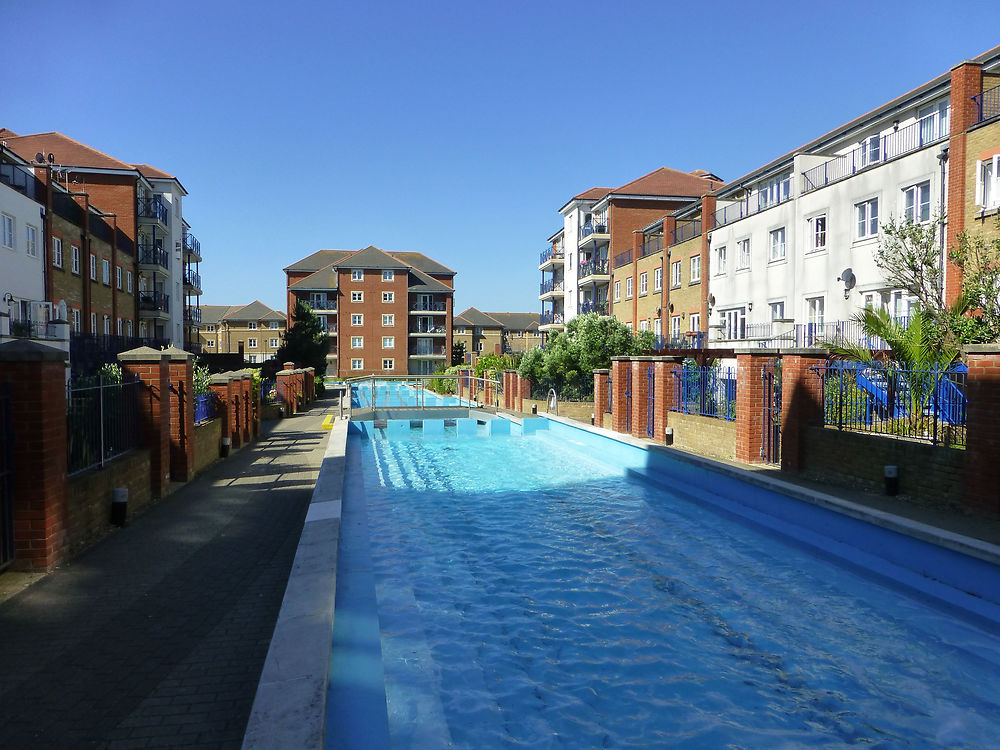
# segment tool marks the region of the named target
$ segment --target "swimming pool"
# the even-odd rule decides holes
[[[525,431],[505,420],[469,421],[389,422],[384,430],[360,424],[348,450],[358,452],[362,473],[345,489],[342,549],[355,529],[370,537],[368,577],[384,681],[385,729],[393,747],[837,747],[854,743],[886,747],[991,747],[1000,730],[1000,637],[988,620],[971,620],[939,602],[930,603],[913,590],[938,596],[986,618],[996,615],[996,571],[980,561],[956,560],[880,529],[852,527],[860,521],[827,518],[823,509],[775,508],[758,488],[708,478],[700,467],[651,465],[645,451],[545,420],[525,421]],[[924,580],[902,557],[928,558],[943,555],[937,580]],[[357,596],[359,581],[344,581],[338,573],[336,629],[341,621],[342,595]],[[832,537],[815,543],[849,561],[847,566],[802,544],[827,528]],[[978,579],[972,597],[948,585],[947,577]],[[858,571],[864,565],[895,574],[896,581]],[[870,559],[874,549],[888,557],[881,567]],[[796,542],[778,532],[800,529]],[[841,551],[845,539],[861,547]]]
[[[456,396],[447,396],[438,394],[424,387],[420,381],[411,382],[378,382],[373,388],[371,384],[362,382],[354,385],[351,389],[351,405],[355,408],[372,408],[373,402],[372,394],[374,390],[374,403],[377,408],[398,407],[419,407],[460,406],[462,401]]]

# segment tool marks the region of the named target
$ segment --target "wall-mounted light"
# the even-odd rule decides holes
[[[749,302],[747,307],[748,311],[752,311],[753,307],[753,303],[751,302]]]
[[[899,121],[898,119],[893,122],[893,127],[894,131],[898,131],[899,125]]]

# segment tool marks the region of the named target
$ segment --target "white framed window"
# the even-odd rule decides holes
[[[628,321],[627,323],[626,321],[626,326],[629,331],[633,331],[633,325],[632,321]]]
[[[248,338],[247,340],[247,344],[248,348],[256,349],[257,347],[257,339],[255,338]]]
[[[877,134],[866,138],[861,143],[861,162],[862,166],[866,166],[878,163],[882,160],[881,136]]]
[[[724,327],[724,337],[728,340],[741,340],[746,338],[746,310],[745,306],[722,311],[722,315]]]
[[[877,236],[878,231],[878,197],[855,204],[856,220],[856,237],[860,239]]]
[[[117,320],[116,331],[118,336],[122,336],[124,329],[124,321],[120,316]]]
[[[126,290],[129,294],[133,292],[133,272],[129,270],[126,273]]]
[[[681,276],[682,274],[681,261],[674,261],[671,266],[671,287],[674,288],[681,286]]]
[[[625,298],[630,300],[633,296],[633,282],[634,280],[632,276],[626,277]]]
[[[351,361],[351,369],[355,371],[364,369],[363,359],[359,358],[353,358]]]
[[[662,318],[654,318],[654,335],[659,338],[662,334]]]
[[[390,292],[382,292],[382,303],[394,303],[394,292],[388,291]]]
[[[0,243],[4,247],[13,250],[15,245],[14,220],[12,216],[5,214],[0,214]]]
[[[394,282],[394,270],[382,270],[382,282]]]
[[[71,269],[72,273],[80,275],[81,271],[81,261],[80,248],[76,246],[71,246]]]
[[[216,329],[215,325],[207,325],[206,328],[206,332],[214,332]]]
[[[689,331],[694,332],[699,332],[701,328],[700,317],[700,313],[692,313],[689,317]]]
[[[904,199],[904,217],[907,222],[918,223],[929,221],[930,217],[930,181],[925,181],[907,188],[903,191]]]
[[[749,269],[751,265],[751,242],[749,237],[737,241],[737,270],[742,270]]]
[[[394,314],[382,314],[382,327],[394,327]]]
[[[727,250],[726,246],[721,246],[716,249],[715,253],[716,261],[716,275],[725,275],[727,271]]]
[[[103,325],[103,332],[106,336],[111,334],[111,317],[108,315],[103,315],[102,321]]]
[[[663,271],[662,267],[657,267],[654,271],[654,291],[662,291],[662,283]]]
[[[356,314],[351,314],[351,326],[363,326],[363,314]]]
[[[382,349],[394,349],[394,336],[382,336]]]
[[[824,251],[827,246],[827,214],[821,214],[812,218],[811,223],[812,223],[810,235],[810,252]]]
[[[643,319],[639,321],[639,329],[640,331],[644,331],[648,330],[648,319]]]
[[[641,272],[639,279],[639,292],[640,296],[645,296],[648,292],[648,276],[647,272]]]
[[[258,325],[256,321],[252,321],[248,322],[248,330],[257,330]]]
[[[364,291],[351,291],[351,303],[359,303],[363,302],[364,298]]]
[[[275,349],[279,347],[280,343],[278,338],[270,338],[269,341],[269,347]]]
[[[97,279],[97,269],[96,256],[93,254],[89,254],[89,265],[90,279],[96,281]]]
[[[94,334],[98,334],[97,315],[94,311],[90,315],[90,332]]]
[[[110,285],[111,281],[111,267],[109,259],[102,259],[101,263],[102,281],[105,284]]]
[[[785,319],[785,301],[777,301],[769,303],[770,319],[772,322],[778,320]]]
[[[34,257],[38,257],[38,245],[37,247],[38,229],[34,226],[28,224],[26,227],[26,252],[28,256]]]
[[[621,299],[620,280],[616,280],[614,283],[614,301],[618,303]]]
[[[481,341],[476,343],[476,351],[479,352],[483,352],[484,350],[484,342]]]
[[[123,285],[123,275],[121,266],[115,266],[115,282],[117,290],[121,290]]]
[[[825,305],[825,299],[822,295],[816,297],[806,298],[806,318],[809,325],[821,327],[824,323]]]
[[[786,244],[785,239],[786,235],[785,228],[782,227],[769,232],[769,261],[776,261],[785,259],[786,253]]]
[[[681,317],[678,315],[671,317],[671,337],[675,339],[679,338],[681,334]]]
[[[791,173],[785,173],[784,175],[776,176],[760,186],[758,190],[758,204],[761,209],[774,205],[787,200],[790,198],[791,179]]]
[[[363,270],[352,270],[351,274],[351,281],[363,281],[364,275]]]
[[[996,155],[985,160],[977,162],[976,181],[976,204],[984,209],[990,209],[1000,207],[1000,155]]]
[[[385,371],[390,371],[394,370],[394,359],[390,358],[383,358],[382,361],[382,369]]]
[[[54,267],[61,268],[63,267],[63,247],[61,238],[53,237],[52,240],[52,262]]]
[[[690,272],[689,283],[696,283],[700,281],[701,277],[701,259],[700,255],[690,257]]]
[[[351,336],[351,349],[359,349],[363,348],[363,336]]]
[[[326,292],[310,292],[310,299],[309,304],[313,309],[322,310],[329,309],[328,304],[328,296]]]
[[[134,325],[132,320],[128,320],[126,327],[127,333],[126,335],[130,337],[133,335],[134,329]]]
[[[258,361],[258,355],[256,354],[247,354],[246,357],[246,361],[249,363],[257,363]]]
[[[73,309],[71,312],[72,328],[74,332],[79,333],[81,332],[81,311],[78,309]]]
[[[207,340],[206,341],[206,346],[210,348],[215,346],[215,340],[213,339],[209,339]]]
[[[269,324],[269,329],[274,330],[278,330],[279,328],[279,322],[277,321],[270,321]]]

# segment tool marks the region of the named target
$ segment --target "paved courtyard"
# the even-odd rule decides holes
[[[79,557],[0,605],[0,748],[239,748],[241,741],[328,435],[321,428],[325,403],[317,402],[309,412],[282,421],[258,443],[223,460]]]

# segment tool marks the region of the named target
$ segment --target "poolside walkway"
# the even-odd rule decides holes
[[[315,402],[309,411],[278,423],[261,441],[218,463],[69,564],[53,572],[0,605],[0,748],[239,748],[328,436],[320,425],[333,400]]]

